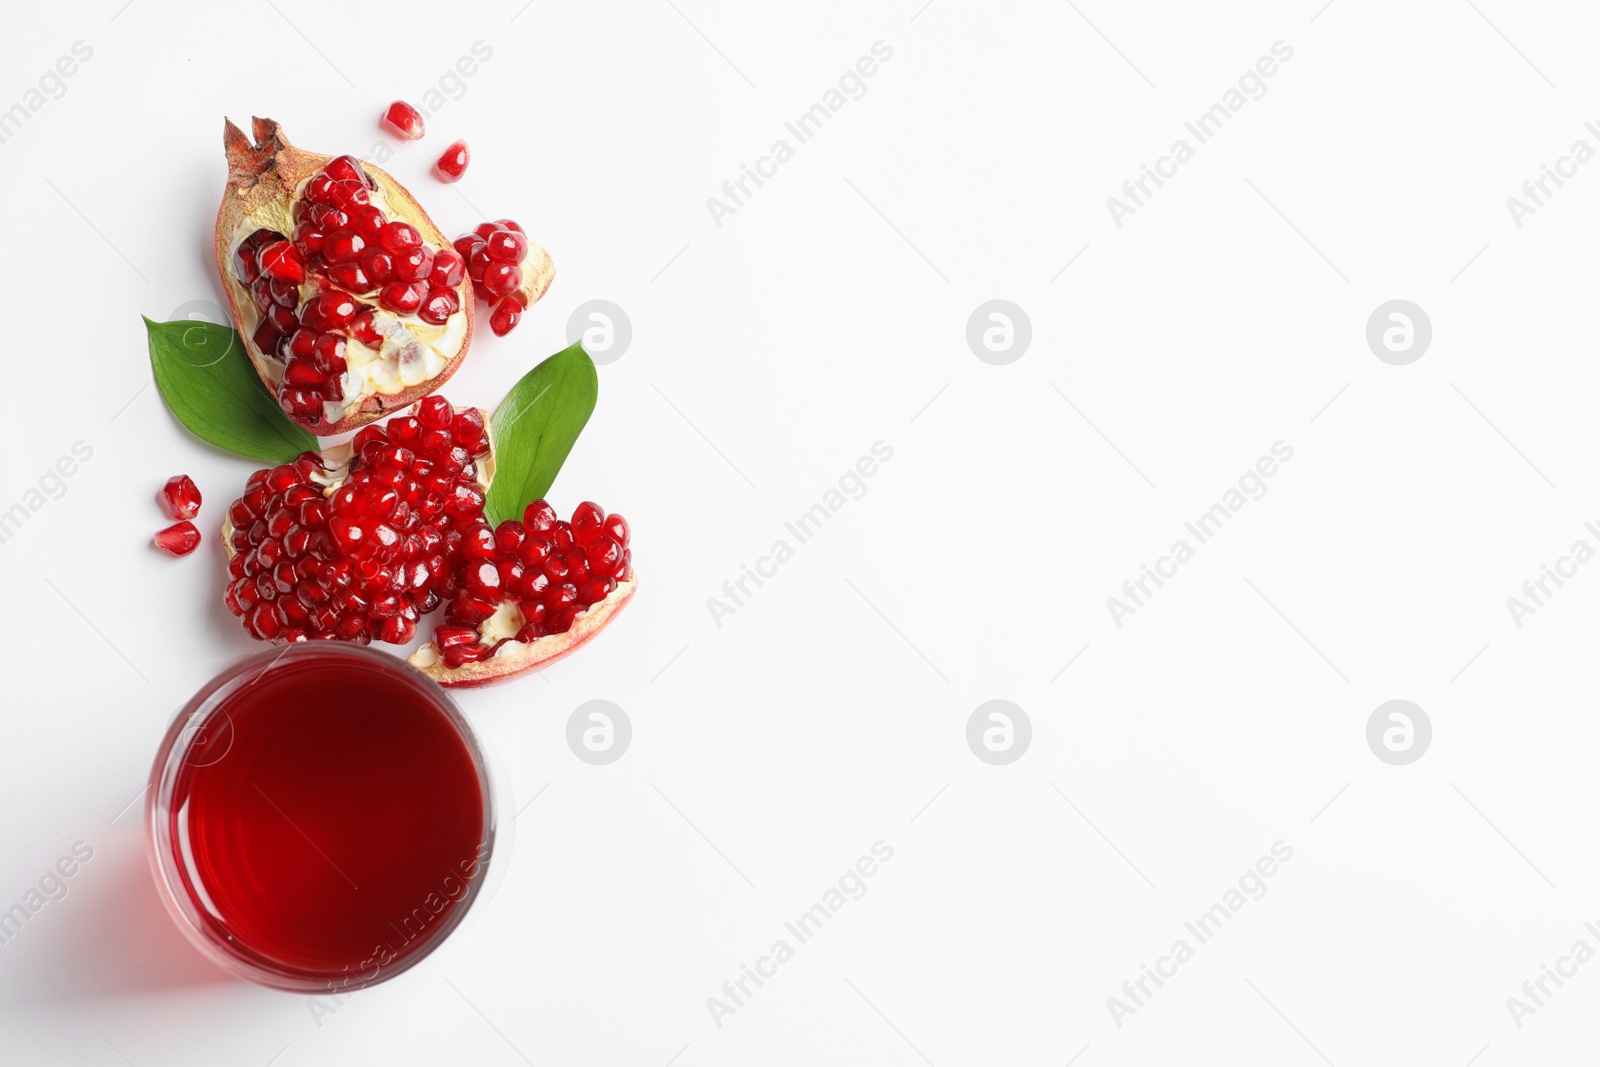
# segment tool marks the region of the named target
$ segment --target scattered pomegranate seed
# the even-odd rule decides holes
[[[409,103],[398,100],[392,103],[381,118],[381,126],[397,137],[404,140],[417,140],[424,136],[425,129],[422,115]]]
[[[464,140],[457,140],[447,147],[434,166],[434,174],[440,180],[447,183],[454,183],[462,177],[470,160],[468,146]]]
[[[193,551],[201,542],[201,534],[192,522],[186,520],[177,523],[157,533],[153,539],[156,547],[173,556],[184,556]]]
[[[158,495],[158,502],[162,510],[171,518],[181,520],[191,519],[197,514],[202,502],[200,492],[191,478],[185,474],[169,478]]]

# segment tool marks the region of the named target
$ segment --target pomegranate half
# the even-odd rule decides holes
[[[290,419],[321,437],[343,433],[413,403],[443,385],[466,355],[474,329],[473,291],[464,261],[409,192],[383,170],[347,156],[331,157],[294,148],[273,120],[254,118],[253,140],[227,121],[224,140],[229,174],[215,229],[215,255],[233,317],[255,369]]]
[[[543,499],[527,505],[523,521],[507,520],[492,528],[483,512],[497,463],[483,410],[455,407],[436,394],[420,401],[413,411],[361,430],[351,440],[251,474],[242,495],[229,506],[221,533],[229,560],[225,604],[252,637],[263,640],[409,643],[424,616],[444,606],[444,622],[409,661],[443,686],[468,688],[502,681],[547,665],[584,644],[619,612],[636,588],[627,520],[585,501],[565,523]]]

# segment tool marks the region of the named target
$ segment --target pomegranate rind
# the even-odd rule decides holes
[[[232,272],[233,241],[245,218],[279,216],[280,232],[292,232],[291,207],[302,183],[322,169],[334,156],[304,151],[286,141],[280,123],[259,117],[251,119],[254,141],[230,121],[226,121],[224,139],[229,175],[214,233],[214,252],[232,316],[252,365],[270,392],[275,391],[277,365],[255,347],[244,308],[253,308],[249,291]],[[456,288],[460,299],[459,314],[465,314],[465,331],[458,351],[433,378],[393,394],[375,393],[367,395],[337,422],[309,424],[292,420],[317,436],[337,436],[412,404],[437,390],[451,377],[469,352],[476,314],[470,279],[464,277]],[[389,205],[391,216],[416,226],[426,244],[445,249],[452,245],[416,200],[398,181],[377,166],[363,162],[362,167],[374,178]]]
[[[553,281],[555,270],[552,258],[544,248],[530,241],[528,254],[518,265],[523,275],[523,281],[516,291],[522,298],[524,312],[545,295]]]
[[[637,587],[636,575],[631,577],[619,583],[613,592],[578,615],[567,632],[545,636],[530,643],[508,642],[497,655],[482,661],[464,663],[455,669],[445,666],[432,642],[422,645],[407,661],[444,688],[477,688],[497,684],[546,667],[568,655],[586,643],[608,625],[628,603]]]

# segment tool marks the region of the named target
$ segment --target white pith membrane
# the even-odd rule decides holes
[[[487,647],[505,641],[492,655],[483,660],[464,663],[454,669],[446,666],[436,645],[431,641],[421,646],[408,658],[408,662],[441,682],[469,683],[495,680],[535,665],[551,662],[580,645],[605,625],[632,595],[636,587],[636,576],[631,573],[627,579],[618,581],[615,589],[609,595],[578,614],[567,631],[543,636],[529,643],[514,639],[525,620],[516,600],[503,600],[492,615],[477,627],[479,645]]]
[[[385,336],[378,351],[345,334],[346,371],[341,377],[342,399],[324,402],[324,417],[329,425],[340,422],[370,395],[392,396],[436,378],[461,351],[467,332],[467,315],[460,308],[438,327],[421,320],[415,313],[400,315],[378,305],[376,294],[345,294],[373,309],[375,327]],[[275,200],[262,209],[243,217],[230,237],[227,282],[234,290],[234,304],[245,321],[241,335],[277,391],[286,365],[276,354],[263,353],[253,342],[253,335],[263,318],[248,287],[236,275],[232,257],[241,243],[257,230],[268,229],[292,240],[296,224],[293,215],[294,204],[302,200],[310,176],[298,185],[292,201]],[[367,169],[378,187],[368,191],[369,202],[393,221],[417,222],[391,210],[385,177]],[[300,304],[324,291],[314,286],[310,274],[298,288]],[[466,278],[454,288],[464,305],[474,297]],[[450,247],[440,243],[434,250]]]

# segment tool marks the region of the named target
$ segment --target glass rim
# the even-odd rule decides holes
[[[275,989],[324,995],[354,992],[394,978],[429,957],[465,919],[486,883],[493,857],[497,833],[495,793],[488,758],[474,730],[447,690],[394,655],[358,645],[330,641],[287,644],[280,648],[268,648],[232,662],[210,679],[176,712],[155,755],[147,784],[145,809],[146,851],[159,896],[176,925],[202,954],[233,975]],[[229,698],[284,661],[312,657],[347,658],[352,664],[382,670],[398,679],[441,714],[464,745],[479,783],[484,816],[474,873],[461,876],[467,887],[450,912],[412,947],[388,962],[361,961],[373,964],[372,974],[347,971],[339,975],[294,968],[278,963],[234,941],[217,936],[215,924],[202,915],[183,879],[171,830],[171,803],[178,776],[197,738]]]

